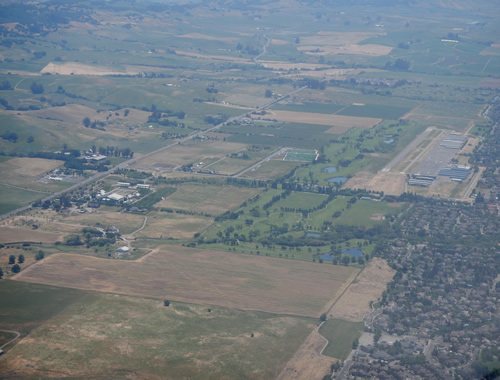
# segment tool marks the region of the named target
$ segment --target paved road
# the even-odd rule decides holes
[[[257,167],[263,163],[282,153],[287,149],[285,148],[281,148],[276,151],[275,151],[270,154],[249,167],[244,169],[233,176],[233,177],[237,177],[236,178],[241,176],[247,172]]]
[[[196,137],[201,136],[206,133],[214,131],[222,127],[231,122],[236,121],[249,116],[252,112],[265,110],[280,101],[306,88],[306,86],[304,86],[261,106],[257,107],[256,110],[249,111],[239,116],[233,117],[224,122],[214,126],[206,130],[198,132],[194,132],[180,140],[148,153],[133,158],[129,160],[125,161],[105,172],[98,173],[93,176],[86,179],[63,190],[41,199],[42,203],[46,201],[55,199],[65,194],[87,185],[113,173],[117,170],[127,168],[140,160],[161,152],[190,140]],[[0,215],[0,220],[10,217],[31,208],[31,205],[27,205],[11,211],[4,214]]]

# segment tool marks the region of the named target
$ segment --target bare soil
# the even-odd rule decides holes
[[[163,299],[167,293],[170,298],[178,301],[199,304],[209,304],[244,310],[258,310],[267,312],[318,317],[323,308],[357,269],[350,267],[335,266],[281,259],[214,251],[165,246],[149,255],[140,262],[111,260],[73,254],[55,254],[21,272],[15,278],[22,281],[41,283],[98,291]]]
[[[395,195],[401,195],[405,190],[406,175],[400,173],[384,172],[379,172],[375,174],[367,172],[358,172],[345,183],[343,187],[358,189],[360,188],[375,191],[382,191],[386,194]]]
[[[330,310],[328,313],[328,317],[338,318],[354,322],[361,321],[366,313],[370,312],[370,301],[374,302],[378,300],[396,272],[389,266],[385,260],[378,258],[373,258],[341,297]]]
[[[485,78],[481,80],[478,85],[479,88],[493,88],[497,89],[500,88],[500,79],[496,78]]]
[[[330,366],[338,360],[336,359],[319,354],[327,344],[326,339],[321,336],[316,328],[308,337],[290,360],[277,378],[277,380],[298,380],[321,379],[330,372]]]
[[[100,66],[95,66],[72,62],[62,63],[56,63],[50,62],[39,72],[42,74],[48,73],[58,75],[93,75],[97,76],[104,75],[121,75],[125,74],[130,75],[135,75],[141,72],[138,68],[126,67],[119,69],[110,67]]]
[[[357,127],[360,128],[370,128],[382,121],[381,119],[373,118],[359,117],[328,114],[311,113],[307,112],[283,111],[274,110],[269,112],[263,117],[267,119],[275,119],[281,121],[315,124],[331,126],[333,131],[329,130],[326,132],[338,134],[341,129],[345,131],[351,128]]]

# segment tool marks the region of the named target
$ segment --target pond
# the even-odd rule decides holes
[[[337,172],[337,168],[335,167],[326,167],[328,168],[324,168],[323,171],[323,172],[328,173],[333,173]]]
[[[309,232],[306,235],[306,237],[319,238],[321,235],[322,234]]]
[[[326,181],[333,183],[338,183],[343,184],[347,179],[347,177],[334,177],[329,179]]]

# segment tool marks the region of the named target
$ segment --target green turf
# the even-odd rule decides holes
[[[2,302],[0,316],[0,329],[18,331],[24,336],[41,324],[56,315],[70,305],[83,297],[87,293],[83,291],[44,285],[35,284],[9,280],[0,280],[0,298]]]
[[[6,213],[22,206],[33,202],[37,200],[47,196],[48,194],[39,192],[35,192],[0,184],[0,214]]]
[[[350,322],[338,319],[328,319],[321,327],[319,331],[329,342],[323,352],[324,355],[330,356],[340,360],[345,360],[348,356],[352,348],[352,345],[356,338],[360,337],[364,327],[363,322]]]

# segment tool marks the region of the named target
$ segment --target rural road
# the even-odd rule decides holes
[[[260,54],[253,58],[253,62],[254,62],[258,65],[263,67],[262,63],[259,60],[259,58],[263,56],[266,52],[267,48],[269,45],[271,41],[271,39],[267,36],[266,35],[262,36],[266,39],[266,42],[264,46],[263,45],[263,50]]]
[[[15,334],[16,336],[12,339],[6,343],[1,346],[0,345],[0,349],[2,349],[12,342],[20,337],[20,333],[16,331],[6,330],[0,330],[1,332],[5,332]]]
[[[94,182],[109,175],[120,169],[126,168],[140,160],[161,152],[190,140],[196,137],[201,136],[206,133],[212,132],[222,127],[231,122],[236,121],[249,116],[253,112],[265,110],[280,101],[308,87],[307,86],[303,86],[270,102],[258,107],[254,110],[248,111],[241,115],[230,118],[226,121],[203,131],[193,133],[175,142],[153,151],[131,159],[121,163],[105,172],[98,173],[93,176],[86,179],[65,189],[52,194],[40,200],[42,203],[48,200],[52,200],[70,192]],[[30,204],[0,215],[0,220],[2,220],[29,209],[33,206]]]
[[[286,148],[281,148],[276,151],[275,151],[270,154],[249,167],[244,169],[238,173],[236,173],[233,177],[237,178],[241,176],[247,172],[261,165],[263,162],[268,161],[272,158],[280,154],[285,152]]]

